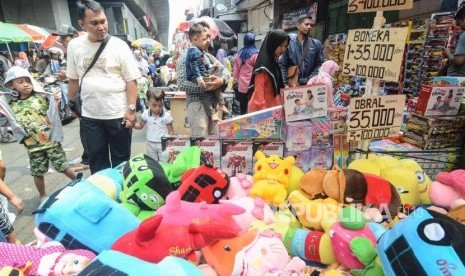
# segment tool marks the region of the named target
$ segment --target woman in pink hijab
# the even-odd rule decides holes
[[[333,78],[336,73],[339,69],[339,67],[337,63],[331,60],[326,60],[321,66],[318,74],[310,79],[307,83],[307,85],[312,85],[323,84],[327,86],[327,106],[330,107],[334,106],[333,101]]]

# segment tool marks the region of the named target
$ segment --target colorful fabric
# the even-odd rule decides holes
[[[48,170],[49,166],[49,162],[51,162],[54,168],[59,172],[63,172],[67,170],[70,166],[67,162],[66,155],[60,143],[52,142],[53,146],[39,151],[29,152],[29,157],[31,168],[31,176],[43,176]]]
[[[51,124],[47,116],[47,112],[49,104],[48,99],[34,92],[26,99],[19,99],[10,103],[10,106],[16,116],[17,121],[26,132],[28,138],[24,140],[24,144],[29,152],[33,152],[54,147],[55,143],[49,141],[51,128]]]

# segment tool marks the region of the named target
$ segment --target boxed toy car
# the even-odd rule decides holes
[[[284,149],[285,145],[283,141],[279,140],[255,140],[253,143],[253,149],[252,156],[254,156],[256,151],[260,150],[261,151],[266,155],[277,155],[281,157],[282,157],[284,153]],[[254,157],[253,160],[253,166],[255,166],[256,159]]]
[[[283,103],[286,122],[303,120],[308,119],[327,116],[327,89],[326,85],[310,85],[306,86],[301,86],[283,89],[280,91],[283,96]]]
[[[220,138],[225,139],[281,139],[283,112],[283,108],[281,105],[275,107],[235,117],[230,119],[224,120],[218,122],[218,134]]]
[[[415,113],[426,116],[443,115],[457,115],[459,110],[460,105],[464,94],[465,88],[461,87],[453,86],[442,86],[422,85],[417,104],[415,108]]]
[[[221,164],[221,142],[218,138],[214,137],[191,137],[191,146],[196,146],[200,148],[206,158],[209,160],[210,164],[211,164],[219,168],[220,168]]]
[[[306,150],[310,148],[312,144],[312,123],[306,120],[305,121],[293,122],[285,122],[283,128],[283,133],[282,135],[283,139],[286,143],[286,147],[291,151],[299,151]]]
[[[465,86],[465,77],[458,77],[440,76],[435,76],[437,77],[433,77],[433,85],[444,86]]]
[[[172,163],[175,159],[177,155],[183,151],[191,146],[190,137],[188,136],[163,136],[161,139],[162,149],[161,158],[160,162]]]
[[[253,148],[253,142],[249,141],[241,140],[223,140],[221,144],[221,169],[231,177],[235,176],[237,173],[241,173],[253,175],[253,154],[252,156]]]
[[[440,134],[459,133],[464,125],[465,121],[465,116],[442,116],[426,117],[415,113],[411,113],[409,119],[406,124],[408,130],[416,131],[426,135],[435,134]]]

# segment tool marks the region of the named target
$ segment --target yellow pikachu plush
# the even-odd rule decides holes
[[[259,150],[254,155],[257,161],[254,167],[254,174],[253,178],[254,184],[250,191],[250,197],[259,197],[269,204],[280,205],[284,203],[287,197],[287,188],[291,180],[291,173],[296,159],[292,156],[284,158],[277,155],[272,155],[268,156]]]

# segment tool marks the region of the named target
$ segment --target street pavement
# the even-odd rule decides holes
[[[31,214],[39,205],[39,200],[38,193],[33,181],[33,177],[30,174],[28,156],[25,147],[17,142],[12,143],[1,143],[0,147],[6,168],[6,173],[5,182],[17,195],[23,199],[25,206],[24,212],[17,217],[13,225],[17,232],[17,237],[23,244],[31,242],[36,239],[33,233],[34,225],[34,215]],[[82,147],[79,135],[79,122],[77,119],[63,127],[65,135],[63,145],[69,163],[75,163],[79,161],[82,153]],[[45,176],[46,194],[50,194],[68,184],[71,180],[61,173],[55,171],[50,163],[50,170]],[[134,154],[145,151],[146,132],[144,127],[144,130],[133,130],[132,154]],[[13,206],[9,205],[9,211],[16,214],[16,210]],[[90,176],[90,170],[83,171],[84,177]]]

